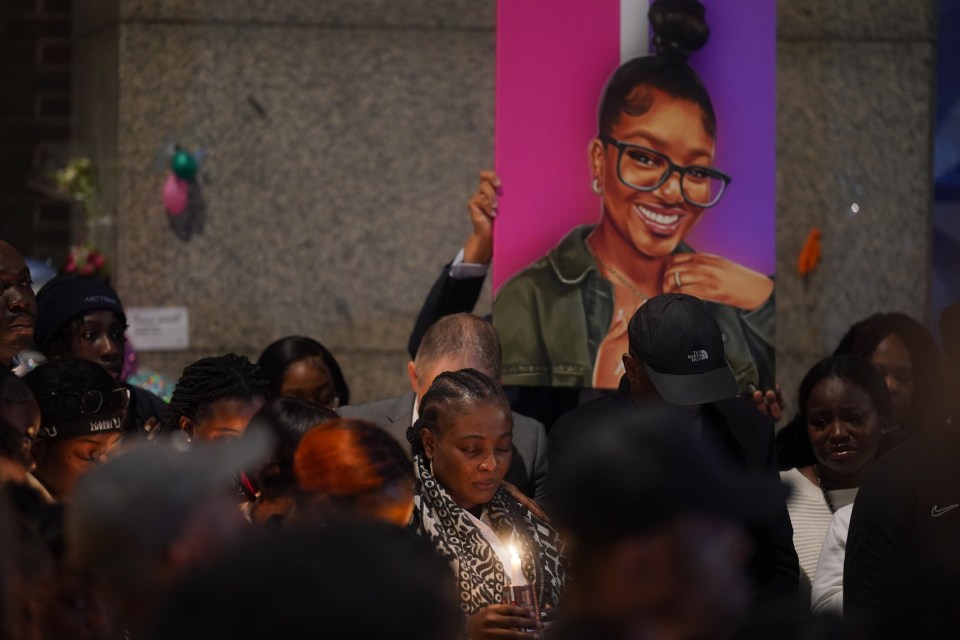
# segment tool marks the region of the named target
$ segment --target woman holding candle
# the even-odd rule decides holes
[[[412,530],[434,544],[441,555],[448,559],[457,577],[461,609],[468,617],[469,638],[533,638],[539,623],[527,608],[503,605],[504,587],[522,582],[532,584],[540,607],[556,605],[565,579],[556,531],[518,502],[503,488],[503,477],[510,463],[513,425],[510,408],[498,382],[472,368],[439,374],[420,402],[418,421],[407,431],[415,456],[416,484]],[[513,546],[517,560],[512,560],[509,547]]]

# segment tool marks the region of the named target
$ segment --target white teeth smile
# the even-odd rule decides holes
[[[640,214],[644,217],[658,224],[669,226],[678,222],[680,218],[679,214],[667,215],[656,213],[640,205],[635,205]]]

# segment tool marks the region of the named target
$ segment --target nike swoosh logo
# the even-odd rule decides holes
[[[960,506],[960,504],[953,504],[940,509],[935,505],[931,508],[931,517],[938,517]]]

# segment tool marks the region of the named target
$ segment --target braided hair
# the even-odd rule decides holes
[[[424,450],[421,437],[421,430],[425,428],[439,436],[443,432],[445,424],[450,416],[463,413],[467,406],[480,402],[499,402],[509,414],[510,408],[501,386],[495,379],[475,369],[468,368],[453,372],[444,372],[436,377],[427,392],[421,399],[416,423],[407,429],[406,434],[414,455],[423,454]]]
[[[251,363],[246,357],[231,353],[222,356],[202,358],[185,368],[173,392],[163,424],[163,432],[170,433],[179,431],[181,418],[186,417],[194,422],[204,416],[214,402],[224,399],[254,400],[261,399],[265,400],[268,394],[269,386],[258,367]]]

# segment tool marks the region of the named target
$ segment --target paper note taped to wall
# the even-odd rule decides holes
[[[127,337],[137,351],[183,350],[189,348],[189,310],[185,307],[134,307],[125,309],[129,326],[127,333]]]

